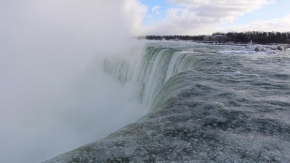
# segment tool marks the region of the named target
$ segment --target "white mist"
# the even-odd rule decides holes
[[[101,67],[95,62],[105,55],[118,54],[121,50],[124,54],[131,49],[127,39],[131,36],[130,29],[130,22],[124,9],[124,1],[116,1],[112,0],[100,1],[65,0],[61,1],[53,0],[47,1],[43,0],[5,1],[0,0],[0,114],[0,160],[5,163],[26,162],[40,162],[89,142],[99,139],[127,124],[133,122],[147,111],[139,102],[136,93],[138,88],[131,85],[126,87],[114,78],[103,73]]]

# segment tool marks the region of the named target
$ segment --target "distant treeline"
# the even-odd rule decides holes
[[[137,37],[140,39],[153,40],[178,40],[193,41],[198,41],[203,40],[205,35],[192,36],[186,35],[167,35],[163,36],[155,35],[148,35],[146,36],[141,36]]]
[[[254,31],[250,31],[248,32],[230,32],[226,33],[218,32],[214,33],[210,36],[204,35],[193,36],[185,35],[186,36],[178,35],[173,35],[165,36],[151,35],[137,37],[140,39],[155,40],[174,40],[195,41],[212,41],[227,42],[244,43],[248,43],[252,42],[253,43],[264,44],[279,43],[286,44],[290,44],[290,32],[268,32]]]
[[[247,43],[252,41],[254,43],[264,44],[277,43],[282,43],[289,44],[290,42],[290,32],[283,32],[285,33],[277,32],[263,32],[253,31],[251,32],[240,32],[242,33],[232,32],[226,33],[226,35],[230,41],[237,42]]]

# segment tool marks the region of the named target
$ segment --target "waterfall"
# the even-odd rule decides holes
[[[138,53],[127,56],[121,56],[107,57],[103,63],[103,67],[105,72],[114,76],[122,83],[133,82],[138,84],[140,88],[140,99],[142,103],[146,104],[151,105],[159,91],[160,91],[168,79],[180,72],[187,70],[192,69],[198,60],[193,56],[197,53],[190,51],[184,51],[175,49],[155,47],[147,47],[141,55]]]
[[[101,70],[121,85],[130,87],[136,84],[139,89],[134,89],[139,100],[150,110],[135,122],[122,128],[102,139],[83,146],[47,161],[47,163],[54,162],[72,162],[76,161],[115,162],[121,161],[126,162],[190,162],[194,161],[201,162],[220,162],[241,160],[246,162],[265,161],[260,153],[268,154],[284,162],[289,162],[289,157],[285,151],[289,151],[289,141],[284,139],[289,136],[289,104],[289,64],[290,60],[288,55],[265,55],[254,52],[258,55],[249,55],[249,53],[217,53],[221,51],[227,50],[233,47],[213,46],[195,47],[167,45],[167,47],[157,45],[146,48],[141,54],[133,52],[127,55],[120,55],[108,57],[102,60]],[[277,153],[275,148],[280,149]],[[128,111],[126,116],[130,116]]]

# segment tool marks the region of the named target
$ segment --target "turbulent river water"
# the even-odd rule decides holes
[[[58,156],[46,162],[164,162],[172,161],[177,162],[290,162],[290,156],[290,74],[290,60],[289,51],[280,51],[270,50],[262,52],[254,52],[254,45],[242,46],[237,46],[198,44],[190,42],[179,42],[153,41],[148,43],[142,55],[133,54],[129,57],[109,57],[102,63],[105,72],[115,77],[122,83],[137,83],[138,91],[137,95],[140,103],[151,106],[148,113],[142,117],[138,121],[119,130],[103,139]]]

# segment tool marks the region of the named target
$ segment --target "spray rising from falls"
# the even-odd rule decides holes
[[[79,0],[51,0],[5,1],[1,0],[0,5],[0,78],[0,154],[0,160],[7,163],[24,162],[39,162],[76,147],[103,137],[123,126],[134,121],[146,112],[143,106],[135,99],[134,88],[125,88],[115,79],[104,74],[95,61],[103,56],[121,52],[126,52],[130,45],[131,30],[136,18],[135,9],[140,12],[138,3],[134,0],[125,0],[119,1],[111,0],[101,1],[91,0],[87,1]]]

